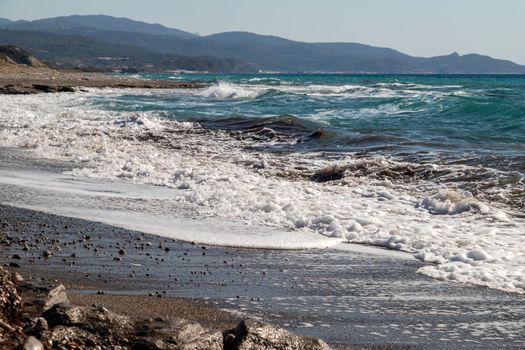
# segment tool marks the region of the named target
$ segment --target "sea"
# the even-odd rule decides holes
[[[271,249],[326,249],[343,249],[350,245],[372,246],[406,253],[426,263],[418,272],[439,279],[490,287],[516,293],[525,292],[525,76],[499,75],[392,75],[276,74],[228,75],[175,73],[137,74],[141,78],[202,82],[202,88],[174,90],[89,89],[72,93],[25,96],[3,96],[0,108],[0,146],[22,151],[37,159],[60,161],[71,165],[58,176],[19,174],[16,180],[41,189],[67,191],[63,204],[34,199],[29,207],[101,221],[179,239],[219,245]],[[81,197],[95,193],[100,204]]]

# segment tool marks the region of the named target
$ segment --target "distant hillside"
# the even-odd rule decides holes
[[[84,16],[75,15],[30,21],[20,21],[14,22],[10,21],[4,24],[13,29],[53,31],[66,31],[73,30],[77,28],[92,29],[99,29],[109,31],[124,31],[136,33],[140,33],[158,35],[166,35],[186,39],[197,37],[195,34],[176,29],[168,28],[159,24],[149,24],[144,22],[136,21],[125,18],[119,18],[103,15],[88,15]],[[0,20],[0,25],[3,23]]]
[[[2,18],[0,18],[0,26],[2,26],[12,23],[12,21],[8,19]]]
[[[133,69],[146,71],[173,70],[205,71],[216,72],[254,72],[253,68],[237,59],[220,59],[212,57],[189,57],[172,54],[159,54],[137,47],[99,41],[89,37],[77,35],[64,35],[41,31],[0,30],[0,45],[16,45],[29,51],[40,59],[49,63],[67,67],[78,67],[82,68],[95,67],[110,69]]]
[[[44,67],[45,65],[36,58],[30,54],[26,51],[20,48],[15,46],[8,45],[6,46],[0,46],[0,62],[10,64],[25,65],[31,67]]]
[[[41,33],[46,32],[62,35],[67,30],[68,34],[76,36],[74,42],[69,42],[66,49],[68,57],[80,57],[81,61],[93,64],[104,64],[90,56],[94,54],[115,57],[134,57],[144,65],[146,61],[153,62],[160,69],[159,61],[184,56],[190,61],[196,57],[206,57],[207,64],[221,70],[223,66],[230,69],[219,72],[247,72],[255,70],[291,72],[387,73],[484,74],[525,74],[525,67],[512,62],[475,54],[461,56],[457,54],[427,58],[410,56],[395,50],[354,43],[306,43],[276,37],[244,32],[226,32],[202,37],[175,29],[168,28],[158,25],[107,16],[68,16],[29,22],[23,21],[0,23],[0,27],[19,30],[36,30]],[[32,46],[38,46],[37,56],[47,54],[48,59],[60,60],[60,53],[56,48],[60,41],[49,38],[40,43],[33,42]],[[11,32],[10,39],[20,43],[26,41],[21,31]],[[158,55],[158,58],[138,59],[143,55]],[[96,46],[95,49],[88,47],[88,42]],[[71,45],[77,40],[78,45]]]
[[[435,73],[461,74],[468,73],[478,73],[509,74],[507,73],[525,74],[525,66],[519,65],[507,60],[494,59],[492,57],[476,54],[459,55],[458,53],[453,53],[449,55],[429,58],[420,64],[421,70],[428,69]]]

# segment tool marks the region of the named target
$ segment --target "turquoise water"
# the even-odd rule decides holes
[[[525,167],[525,76],[450,76],[360,75],[271,75],[150,74],[142,76],[155,79],[173,79],[197,81],[209,84],[207,88],[192,92],[155,93],[145,96],[124,95],[109,101],[112,108],[120,110],[159,111],[167,118],[198,121],[209,127],[243,129],[264,126],[295,136],[322,129],[322,136],[287,148],[293,151],[318,151],[379,153],[421,161],[462,162],[472,165],[480,164],[504,170],[524,171]],[[107,106],[108,100],[99,101]]]

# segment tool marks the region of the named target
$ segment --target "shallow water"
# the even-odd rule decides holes
[[[525,253],[522,243],[525,233],[523,163],[523,77],[263,76],[163,76],[167,78],[209,80],[211,85],[203,89],[170,91],[140,90],[91,90],[85,93],[27,96],[3,96],[0,108],[0,147],[10,147],[40,159],[50,159],[71,163],[71,168],[57,184],[54,176],[4,174],[2,182],[37,191],[26,196],[14,195],[10,203],[51,212],[90,219],[106,213],[105,222],[181,239],[196,237],[203,243],[227,244],[234,241],[236,246],[281,248],[324,247],[344,242],[374,245],[404,251],[427,263],[419,272],[433,277],[486,286],[521,293],[525,292]],[[154,185],[159,199],[137,188]],[[213,229],[222,222],[221,230],[206,230],[196,222]]]

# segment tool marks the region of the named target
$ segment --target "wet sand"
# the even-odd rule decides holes
[[[178,315],[219,328],[235,324],[238,315],[257,317],[285,327],[299,334],[320,337],[336,348],[349,348],[354,345],[388,345],[394,348],[426,349],[523,348],[525,304],[522,296],[434,280],[414,273],[422,263],[393,255],[354,251],[272,251],[213,247],[181,242],[92,222],[1,205],[0,212],[2,253],[0,260],[28,278],[43,278],[62,281],[68,289],[73,301],[85,305],[97,304],[131,315]],[[52,256],[45,258],[44,251],[52,252]],[[220,309],[230,309],[234,314],[225,312]]]
[[[109,308],[115,313],[132,317],[151,318],[151,319],[177,317],[199,323],[205,328],[219,331],[235,328],[242,319],[229,312],[220,309],[203,300],[186,298],[166,297],[162,298],[156,297],[136,295],[72,294],[69,297],[71,303],[82,306],[100,305]]]

